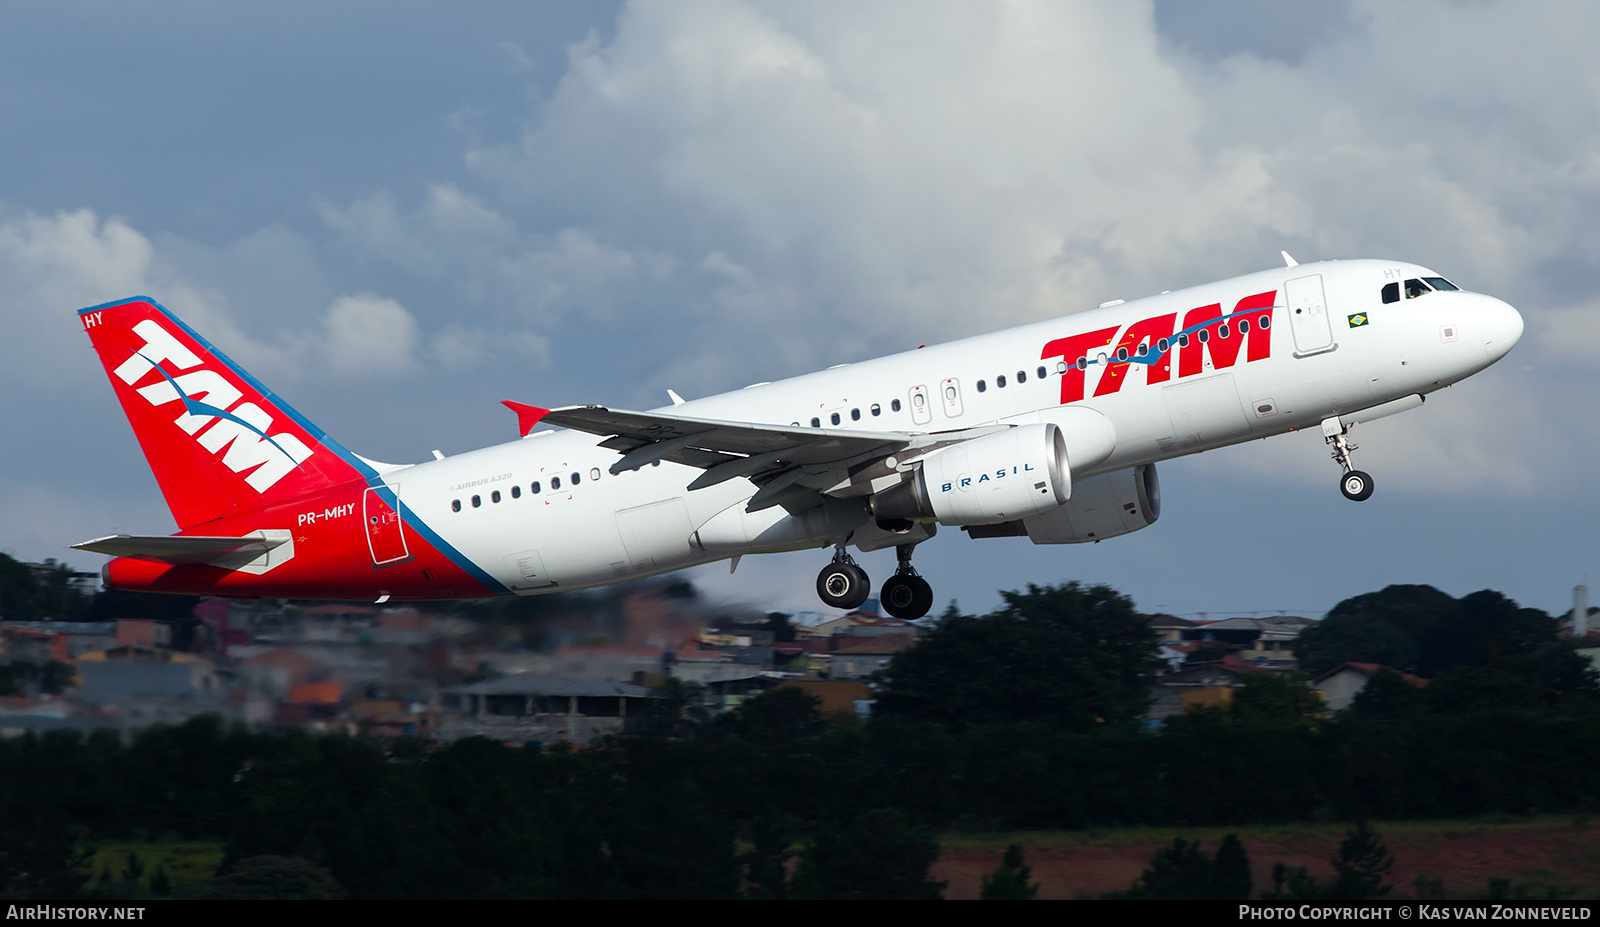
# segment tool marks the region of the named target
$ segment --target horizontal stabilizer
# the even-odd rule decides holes
[[[146,536],[112,535],[73,545],[73,549],[175,565],[185,565],[211,562],[230,554],[247,554],[246,560],[253,559],[289,541],[289,532],[273,532],[269,537],[264,531],[241,537],[193,536]]]

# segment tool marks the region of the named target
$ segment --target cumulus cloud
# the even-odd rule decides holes
[[[420,339],[419,327],[409,312],[395,300],[362,293],[339,298],[330,306],[324,319],[325,336],[317,342],[331,369],[342,375],[352,376],[407,373],[416,365],[415,350]]]

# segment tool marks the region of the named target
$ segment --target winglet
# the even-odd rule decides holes
[[[521,436],[526,437],[539,422],[549,413],[549,409],[539,407],[509,400],[503,400],[502,404],[516,413],[518,420],[518,425]]]

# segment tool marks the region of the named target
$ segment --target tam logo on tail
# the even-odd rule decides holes
[[[213,455],[222,454],[222,463],[236,474],[255,468],[244,480],[255,490],[263,493],[314,453],[291,433],[268,434],[274,423],[270,415],[253,402],[241,401],[244,395],[218,372],[202,366],[202,360],[153,319],[144,319],[131,328],[144,341],[113,373],[131,387],[153,369],[163,380],[137,389],[138,394],[155,407],[181,400],[185,411],[173,423],[192,436],[198,434],[198,443]],[[161,368],[162,361],[169,362],[181,372],[176,378]]]
[[[370,475],[352,455],[152,299],[137,297],[80,311],[82,323],[180,528],[190,529],[219,519],[351,482],[365,482]]]

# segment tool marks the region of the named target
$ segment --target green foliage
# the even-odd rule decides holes
[[[1385,666],[1371,677],[1345,710],[1351,720],[1378,722],[1391,722],[1415,718],[1427,710],[1423,692],[1404,679],[1401,674]]]
[[[1392,888],[1385,880],[1393,866],[1394,856],[1388,852],[1384,843],[1366,822],[1362,820],[1356,829],[1347,833],[1333,862],[1337,875],[1328,897],[1338,900],[1371,900],[1387,894]]]
[[[1224,837],[1213,862],[1212,881],[1214,898],[1227,900],[1244,900],[1250,897],[1253,885],[1249,859],[1237,834],[1230,833]]]
[[[981,882],[980,900],[1032,900],[1036,898],[1040,886],[1036,883],[1030,883],[1031,867],[1025,866],[1022,848],[1019,844],[1010,844],[999,867]]]
[[[1185,900],[1208,899],[1212,897],[1212,862],[1203,852],[1198,842],[1193,843],[1177,837],[1171,847],[1158,850],[1150,865],[1125,895],[1129,898],[1145,900]]]
[[[1394,585],[1380,591],[1354,597],[1337,604],[1322,622],[1306,628],[1296,641],[1295,654],[1304,669],[1316,674],[1349,662],[1371,662],[1413,672],[1430,678],[1450,668],[1473,664],[1496,652],[1522,652],[1555,640],[1556,621],[1537,609],[1521,608],[1500,593],[1484,590],[1457,600],[1430,586]]]
[[[145,871],[145,865],[136,851],[130,851],[126,858],[126,862],[121,872],[122,881],[134,882],[142,879]]]
[[[872,810],[843,825],[823,826],[816,832],[813,845],[804,851],[793,881],[795,897],[814,899],[933,900],[941,898],[946,883],[929,880],[928,871],[940,852],[931,828],[912,825],[904,812],[893,809]]]
[[[896,655],[883,673],[884,690],[875,704],[875,713],[915,717],[959,729],[990,723],[1046,722],[1066,731],[1083,733],[1104,726],[1133,726],[1148,704],[1148,680],[1157,667],[1155,636],[1147,621],[1135,613],[1131,600],[1104,586],[1083,587],[1076,582],[1057,587],[1029,586],[1027,593],[1003,592],[1005,607],[982,618],[948,613],[917,645]]]
[[[149,888],[152,894],[156,896],[166,896],[172,894],[172,884],[163,866],[158,865],[156,870],[151,879]]]
[[[345,896],[345,892],[325,868],[299,858],[264,855],[239,860],[203,890],[199,896],[208,899],[249,900],[336,900]]]
[[[1235,690],[1227,712],[1235,721],[1287,727],[1301,726],[1314,721],[1322,715],[1324,704],[1321,695],[1302,681],[1284,674],[1272,673],[1246,673],[1241,678],[1241,686]]]

